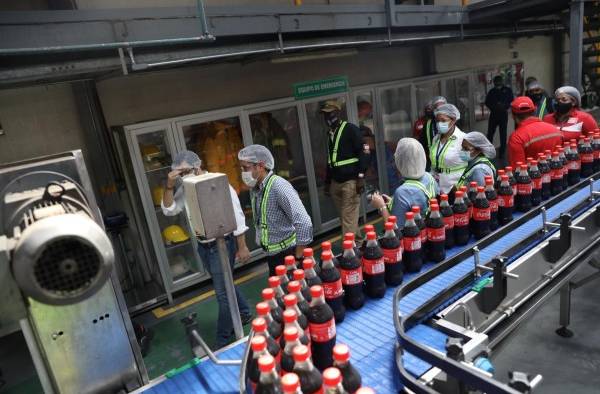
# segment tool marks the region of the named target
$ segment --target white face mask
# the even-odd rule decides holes
[[[441,134],[447,134],[450,129],[450,122],[437,122],[437,131]]]
[[[250,187],[254,187],[257,183],[257,179],[254,178],[251,171],[244,171],[240,174],[242,175],[242,180],[246,185]]]

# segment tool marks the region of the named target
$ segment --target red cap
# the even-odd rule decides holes
[[[546,150],[544,151],[547,156],[551,155],[552,153],[552,151],[550,150]]]
[[[439,211],[439,205],[437,204],[431,204],[430,206],[430,210],[433,211]]]
[[[570,138],[570,142],[571,144],[575,143],[576,145],[576,141],[577,142],[575,138],[571,139]]]
[[[487,176],[486,175],[485,180],[486,185],[493,185],[494,181],[491,176]]]
[[[292,281],[291,280],[288,284],[288,292],[291,293],[295,293],[300,291],[301,289],[301,283],[296,280]],[[284,303],[285,301],[285,297],[287,297],[286,295],[284,298]]]
[[[538,165],[538,161],[536,160],[531,160],[530,164],[532,165],[530,166],[536,166]]]
[[[321,243],[321,248],[323,251],[330,250],[331,250],[331,242],[327,241],[325,241]]]
[[[354,233],[348,232],[344,234],[344,240],[349,240],[353,241],[355,240],[355,236]]]
[[[455,192],[455,197],[458,198],[462,198],[464,195],[464,191],[460,190]]]
[[[267,354],[260,357],[258,361],[259,368],[261,372],[265,373],[269,373],[275,369],[275,360],[271,355]]]
[[[286,309],[283,313],[284,324],[285,323],[292,323],[296,321],[297,319],[297,312],[293,309]]]
[[[275,293],[273,289],[271,288],[266,288],[268,289],[263,289],[261,294],[264,301],[266,301],[274,299],[275,295]]]
[[[533,158],[532,157],[528,157],[525,159],[529,162],[533,160]]]
[[[340,362],[344,363],[349,361],[350,359],[350,351],[348,346],[344,344],[336,344],[333,349],[333,356],[334,360]]]
[[[483,193],[484,191],[484,187],[482,186],[478,186],[477,188],[477,192],[479,193]]]
[[[405,219],[408,220],[414,220],[414,213],[412,212],[406,212],[405,215]]]
[[[448,201],[448,195],[446,194],[441,194],[440,196],[440,200],[443,201]]]
[[[287,270],[287,268],[283,265],[277,265],[275,269],[277,275],[280,276],[285,275]]]
[[[331,250],[324,250],[321,255],[321,260],[329,260],[333,257],[332,256]]]
[[[463,191],[461,192],[465,193],[467,192],[467,187],[464,185],[460,187],[459,190],[459,191]]]
[[[279,286],[280,286],[281,282],[280,278],[277,276],[272,276],[268,278],[268,283],[271,288],[273,288]]]
[[[373,231],[371,231],[367,233],[367,239],[370,240],[375,240],[376,238],[376,233]]]
[[[477,186],[477,182],[475,181],[471,181],[473,182],[469,182],[471,183],[469,184],[471,188],[476,188]]]
[[[371,231],[374,231],[374,226],[370,224],[368,224],[363,227],[364,232],[367,233]]]
[[[314,267],[314,260],[309,258],[310,259],[304,259],[302,263],[302,266],[304,270],[306,270],[310,269]]]
[[[260,302],[256,304],[256,309],[257,315],[262,316],[266,315],[270,312],[270,308],[267,302]]]
[[[533,102],[529,97],[525,96],[519,96],[512,101],[511,106],[512,112],[517,114],[524,113],[530,113],[535,111],[536,107]]]
[[[429,203],[430,205],[433,204],[438,203],[437,199],[435,198],[431,198],[433,199],[429,199]]]
[[[547,159],[546,155],[542,153],[539,153],[538,156],[538,158],[540,161],[545,160]]]
[[[420,207],[418,206],[412,206],[411,209],[413,213],[416,213],[414,214],[420,213]]]
[[[513,171],[513,167],[511,166],[506,166],[505,169],[506,172],[511,172]],[[518,166],[518,163],[517,164]]]
[[[354,394],[375,394],[375,392],[372,388],[366,387],[362,387],[358,389]]]
[[[310,352],[307,346],[303,345],[299,345],[294,347],[293,351],[293,355],[294,361],[299,362],[303,362],[308,360],[310,356]]]
[[[283,391],[287,393],[296,393],[298,390],[300,386],[300,381],[298,376],[294,373],[286,373],[281,379],[281,383]]]
[[[333,387],[334,387],[341,383],[342,377],[341,378],[341,373],[338,368],[333,367],[331,367],[326,369],[323,373],[323,380],[324,386]]]
[[[497,172],[497,174],[501,176],[502,175],[506,172],[505,171],[504,169],[498,169]]]
[[[524,162],[518,161],[520,162],[516,162],[516,167],[518,168],[522,167],[523,163]]]
[[[583,138],[586,143],[590,142],[590,138],[588,137],[584,137],[586,138]]]
[[[293,271],[293,277],[294,281],[300,281],[305,279],[305,275],[304,271],[300,269],[297,269]]]
[[[252,329],[256,332],[264,332],[267,328],[267,323],[265,319],[261,317],[258,317],[252,320]]]
[[[289,327],[284,329],[284,338],[286,342],[290,342],[295,340],[299,338],[299,333],[297,328],[295,327]]]
[[[288,294],[283,297],[285,306],[288,307],[293,306],[297,304],[297,299],[296,295],[292,294]],[[292,283],[294,282],[290,282],[290,284]]]
[[[310,288],[310,293],[313,298],[317,298],[320,297],[324,295],[324,291],[321,285],[315,285]]]
[[[286,266],[293,265],[295,264],[295,257],[290,255],[289,256],[285,256],[284,261],[284,262]]]
[[[559,152],[558,154],[558,151],[553,151],[552,154],[554,156],[558,156]]]
[[[345,250],[354,248],[353,247],[353,241],[351,240],[347,240],[343,241],[343,249]]]
[[[577,148],[577,144],[574,142],[573,142],[570,144],[571,148]]]
[[[312,248],[304,248],[303,252],[303,256],[306,257],[313,257],[313,255],[314,253]]]
[[[390,222],[386,222],[384,226],[384,227],[386,231],[390,231],[394,229],[394,223]]]
[[[501,181],[504,182],[504,181],[508,181],[508,175],[502,175],[501,177]]]
[[[397,217],[393,215],[390,215],[387,220],[388,222],[395,223],[397,222]]]
[[[267,346],[266,338],[265,337],[260,335],[257,335],[252,338],[251,345],[252,350],[256,353],[265,350]]]

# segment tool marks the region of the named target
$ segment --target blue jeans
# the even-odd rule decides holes
[[[214,242],[209,245],[198,243],[198,252],[202,260],[204,267],[208,271],[212,278],[219,309],[218,314],[216,341],[217,349],[227,345],[233,333],[233,324],[231,318],[231,313],[229,308],[224,279],[224,275],[222,271],[217,244]],[[236,246],[233,235],[226,238],[226,243],[229,256],[230,265],[233,270],[235,260]],[[242,316],[251,314],[248,304],[245,299],[235,286],[236,295],[240,313]]]

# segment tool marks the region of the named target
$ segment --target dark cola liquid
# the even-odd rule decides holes
[[[513,192],[513,196],[516,196],[517,190],[517,182],[513,172],[512,171],[509,175],[509,183]]]
[[[568,177],[568,185],[573,185],[577,184],[580,180],[581,174],[581,165],[579,156],[577,152],[573,152],[573,148],[571,148],[571,152],[567,158],[569,162]]]
[[[383,258],[383,253],[380,247],[377,245],[376,241],[373,241],[374,245],[367,245],[362,257],[363,273],[365,284],[365,294],[372,298],[382,298],[385,294],[386,289],[385,278],[385,264]]]
[[[308,371],[304,369],[301,369],[295,366],[294,371],[298,376],[300,381],[301,391],[304,394],[308,394],[317,393],[322,390],[322,378],[321,374],[318,369],[314,368],[312,370]]]
[[[586,178],[590,176],[594,173],[594,157],[593,150],[590,146],[586,145],[582,145],[580,151],[579,151],[581,159],[581,177]]]
[[[500,225],[502,226],[512,221],[513,217],[514,201],[514,197],[512,193],[512,187],[508,186],[501,186],[498,192],[498,202],[499,206],[498,211],[498,220]]]
[[[498,198],[496,190],[492,188],[492,189],[485,191],[486,197],[489,203],[490,207],[490,231],[496,230],[499,226],[498,217]]]
[[[421,251],[422,255],[421,257],[424,261],[425,257],[425,250],[427,242],[426,231],[426,227],[424,219],[422,217],[418,219],[415,218],[415,222],[419,230],[421,242]]]
[[[531,201],[532,206],[537,206],[541,203],[542,199],[542,176],[539,170],[529,170],[529,175],[531,179],[532,186]]]
[[[453,207],[454,217],[454,240],[456,245],[462,246],[467,244],[469,240],[470,236],[470,230],[469,225],[470,219],[467,205],[464,203],[455,203]]]
[[[255,392],[255,394],[282,394],[283,392],[280,386],[276,384],[273,382],[269,382],[268,384],[264,384],[259,382],[256,387]]]
[[[402,252],[401,241],[396,237],[394,232],[394,236],[381,238],[380,243],[384,257],[385,269],[385,283],[389,286],[393,287],[402,283],[403,279]]]
[[[314,366],[321,371],[333,365],[333,348],[336,343],[336,330],[332,308],[325,303],[312,306],[309,317],[310,325],[311,340],[312,358]]]
[[[473,234],[476,239],[480,239],[488,235],[491,231],[491,212],[490,205],[487,198],[476,198],[474,205],[473,216],[473,223],[472,228],[473,230]]]
[[[600,171],[600,140],[598,140],[594,139],[592,143],[593,155],[593,172],[595,173],[599,171]]]
[[[364,305],[363,278],[362,267],[360,259],[355,255],[351,258],[347,258],[343,255],[339,257],[341,279],[344,292],[344,302],[347,307],[354,310],[360,309]]]
[[[530,176],[521,172],[517,174],[517,194],[515,197],[515,205],[517,210],[521,212],[525,212],[529,211],[532,207],[532,185]]]
[[[279,305],[276,301],[269,302],[270,309],[270,313],[273,320],[281,325],[283,324],[283,311]]]
[[[552,160],[550,164],[551,172],[551,181],[550,188],[552,197],[553,196],[560,194],[563,189],[563,173],[561,163],[558,161]]]
[[[566,190],[568,187],[569,183],[568,181],[569,163],[565,155],[560,155],[560,163],[562,168],[563,178],[562,177],[561,191]]]
[[[453,212],[452,208],[448,205],[441,205],[440,208],[440,212],[442,216],[445,226],[445,248],[448,249],[453,247],[455,243],[454,238],[454,221]]]
[[[467,207],[467,211],[469,224],[468,230],[471,231],[471,220],[472,214],[473,204],[472,200],[470,200],[466,192],[463,196],[464,203],[465,203]],[[457,243],[457,245],[464,245],[461,243]],[[456,238],[455,241],[456,243]]]
[[[420,272],[422,265],[422,260],[420,230],[414,225],[410,226],[405,226],[403,230],[403,262],[407,272]]]
[[[428,260],[435,262],[442,262],[445,258],[445,226],[441,217],[435,218],[430,217],[427,222],[428,242],[426,252]]]
[[[358,371],[354,368],[350,362],[343,365],[337,365],[337,367],[340,371],[342,376],[342,383],[343,387],[347,393],[354,393],[360,388],[362,384],[362,380],[360,375]]]
[[[255,359],[252,354],[252,349],[250,355],[249,353],[250,361],[247,367],[247,374],[248,378],[254,385],[258,384],[260,375],[260,371],[258,365],[258,359]]]
[[[318,275],[313,276],[315,277],[310,278],[306,278],[307,286],[309,289],[310,291],[310,287],[311,287],[315,285],[321,285],[322,282]]]
[[[281,361],[281,369],[286,372],[293,372],[293,368],[295,364],[295,362],[293,358],[293,354],[287,354],[286,352],[282,352]]]
[[[332,308],[335,318],[336,323],[339,323],[343,321],[345,317],[344,297],[340,274],[337,268],[327,268],[323,265],[320,277],[322,281],[322,285],[325,293],[325,299],[328,305]]]
[[[542,200],[547,200],[551,195],[551,171],[549,165],[545,163],[540,162],[538,167],[540,171],[542,180],[541,195]]]
[[[268,328],[269,334],[272,338],[276,340],[276,341],[281,339],[283,330],[282,324],[273,319],[274,320],[269,323]]]

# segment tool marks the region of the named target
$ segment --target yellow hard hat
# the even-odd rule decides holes
[[[158,186],[153,188],[152,193],[152,199],[155,206],[160,206],[163,198],[164,190],[162,186]]]
[[[185,232],[183,228],[178,225],[170,225],[163,230],[162,234],[163,238],[167,244],[178,243],[183,242],[188,240],[189,238],[188,234]]]
[[[146,161],[150,161],[153,159],[158,158],[163,156],[163,154],[160,150],[158,146],[154,145],[140,145],[140,148],[142,155]]]

